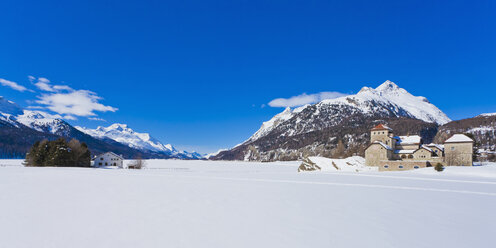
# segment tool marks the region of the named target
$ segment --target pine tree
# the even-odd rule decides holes
[[[442,172],[444,170],[444,166],[440,163],[437,163],[434,167],[435,170],[439,172]]]
[[[29,152],[26,156],[25,165],[28,166],[58,166],[81,167],[90,167],[91,155],[86,143],[81,143],[74,139],[68,142],[63,138],[58,139],[53,141],[44,140],[40,142],[36,142],[31,148]]]

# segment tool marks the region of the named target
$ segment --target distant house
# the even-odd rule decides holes
[[[93,166],[95,167],[108,166],[116,166],[120,168],[123,168],[123,162],[124,158],[123,157],[112,152],[107,152],[96,156],[93,160],[94,160]]]
[[[444,144],[435,144],[433,143],[425,145],[420,136],[416,135],[402,136],[395,136],[392,129],[384,125],[380,124],[370,130],[371,134],[371,142],[365,151],[366,166],[378,166],[380,171],[389,170],[405,170],[421,168],[431,166],[438,163],[448,166],[459,165],[468,166],[472,166],[473,144],[474,140],[463,134],[455,134],[444,142]]]

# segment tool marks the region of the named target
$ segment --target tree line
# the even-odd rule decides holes
[[[43,167],[47,166],[58,167],[90,167],[91,163],[91,154],[87,146],[84,142],[82,143],[75,139],[73,139],[68,142],[65,138],[60,138],[54,141],[44,140],[35,142],[26,155],[25,166],[38,166]]]

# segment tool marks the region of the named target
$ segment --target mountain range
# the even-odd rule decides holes
[[[463,126],[457,125],[444,113],[424,97],[413,95],[389,80],[375,88],[363,87],[357,94],[331,99],[327,99],[315,104],[307,105],[293,109],[288,108],[268,121],[263,123],[259,130],[244,142],[229,150],[223,151],[210,158],[212,159],[227,160],[268,161],[301,159],[308,156],[340,157],[355,155],[363,155],[369,140],[369,129],[378,123],[387,123],[397,134],[420,134],[426,143],[444,138],[447,134],[455,132],[473,132],[484,125],[486,145],[495,140],[494,131],[496,127],[496,116],[487,116],[474,118],[469,124]],[[455,125],[458,129],[454,130]]]
[[[136,132],[124,124],[113,124],[108,127],[99,127],[95,129],[90,129],[82,127],[74,127],[65,121],[58,115],[54,115],[41,111],[23,109],[15,103],[0,96],[0,140],[0,157],[6,158],[17,157],[23,157],[29,148],[35,141],[45,139],[53,140],[60,137],[69,138],[74,138],[86,143],[93,154],[109,151],[122,155],[126,158],[142,157],[143,158],[167,158],[190,159],[199,159],[203,156],[195,152],[178,151],[170,144],[164,145],[157,140],[146,133],[140,133]]]
[[[496,149],[496,113],[483,114],[472,118],[453,121],[444,113],[424,97],[413,95],[389,80],[375,88],[364,87],[356,94],[325,100],[295,108],[288,108],[262,124],[254,134],[242,143],[230,149],[222,150],[205,156],[194,152],[178,151],[170,144],[163,144],[149,134],[136,132],[125,124],[116,123],[106,127],[100,126],[94,129],[71,125],[58,116],[41,111],[24,109],[13,102],[0,96],[0,157],[4,158],[23,157],[32,144],[38,140],[47,139],[52,140],[61,137],[69,139],[74,138],[86,143],[93,154],[112,151],[125,157],[195,159],[263,161],[296,160],[310,156],[341,157],[356,155],[362,155],[369,142],[369,129],[379,123],[384,123],[393,128],[395,133],[403,135],[416,134],[422,136],[424,142],[436,142],[441,143],[454,133],[470,133],[475,138],[477,148],[493,151]]]

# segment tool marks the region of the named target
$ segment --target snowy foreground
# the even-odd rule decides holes
[[[132,170],[73,168],[26,168],[20,166],[21,160],[0,160],[0,247],[247,247],[487,247],[493,247],[496,240],[496,164],[467,168],[453,167],[439,173],[430,168],[406,172],[346,171],[325,171],[297,173],[298,162],[258,163],[161,160],[148,161],[148,170]]]

